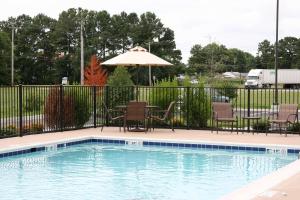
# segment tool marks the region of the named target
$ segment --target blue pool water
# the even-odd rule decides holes
[[[261,152],[181,148],[130,146],[126,145],[100,144],[93,143],[72,146],[51,151],[32,153],[4,158],[0,158],[0,183],[1,199],[27,200],[52,200],[56,199],[85,200],[95,199],[108,200],[146,200],[150,199],[165,200],[182,200],[217,199],[222,196],[291,162],[297,159],[296,154],[282,155]]]

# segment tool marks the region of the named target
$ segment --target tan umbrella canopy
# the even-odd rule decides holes
[[[138,46],[131,49],[127,52],[119,55],[102,63],[104,65],[112,65],[131,66],[149,66],[150,69],[150,66],[171,66],[172,64],[164,60],[153,54],[149,53],[146,49],[139,46]]]

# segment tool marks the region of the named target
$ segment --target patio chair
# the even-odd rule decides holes
[[[144,130],[146,133],[148,129],[148,115],[146,109],[147,102],[130,101],[127,105],[127,106],[124,118],[124,127],[127,127],[127,130],[130,131],[128,122],[133,121],[137,122],[136,123],[135,125],[136,127],[137,128],[131,131],[140,131]],[[144,128],[145,129],[139,129],[138,124],[139,122],[143,122]]]
[[[166,124],[168,124],[168,121],[170,121],[170,127],[174,133],[174,128],[172,119],[174,106],[175,106],[175,101],[172,101],[169,105],[167,110],[162,110],[156,111],[156,113],[160,113],[163,115],[159,116],[151,115],[150,117],[151,121],[151,125],[154,131],[153,123],[153,119],[155,121],[162,122]]]
[[[296,104],[281,104],[280,106],[279,104],[279,108],[278,112],[274,113],[276,114],[276,118],[270,120],[270,116],[269,115],[268,120],[271,124],[277,124],[279,127],[279,131],[281,135],[282,132],[282,128],[284,127],[286,128],[285,135],[286,137],[287,135],[287,128],[290,124],[294,124],[298,119],[298,105]],[[267,132],[266,130],[266,136],[267,134],[268,130]]]
[[[214,122],[216,122],[216,126],[217,132],[218,134],[219,126],[218,128],[219,122],[223,123],[221,122],[231,123],[231,133],[233,130],[233,124],[236,123],[236,127],[237,133],[238,135],[238,121],[237,116],[234,116],[233,108],[231,104],[230,103],[218,102],[213,102],[212,107],[213,112],[212,119],[212,127],[211,132],[213,132],[214,128]]]
[[[105,118],[108,119],[109,122],[111,122],[123,119],[123,128],[125,132],[124,116],[124,114],[123,114],[116,116],[114,116],[113,118],[112,113],[119,112],[121,111],[119,110],[108,109],[107,105],[104,103],[102,103],[103,105],[104,110],[105,114]],[[105,124],[103,123],[101,127],[101,131],[102,133]],[[119,126],[119,131],[121,131],[121,126]]]

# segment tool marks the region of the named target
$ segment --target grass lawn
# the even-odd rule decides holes
[[[38,115],[43,113],[45,98],[46,100],[48,94],[49,88],[33,87],[31,88],[23,87],[22,94],[22,108],[23,116]],[[16,117],[19,116],[19,88],[17,87],[0,87],[0,118]]]
[[[272,106],[274,102],[275,93],[274,89],[269,89],[271,90],[251,90],[250,93],[250,107],[253,108],[259,108],[266,109],[271,108],[271,104]],[[287,90],[279,89],[278,92],[278,102],[279,104],[290,103],[295,103],[300,104],[300,91],[298,90]],[[244,89],[240,89],[238,93],[238,95],[235,102],[237,108],[247,108],[248,104],[248,91]]]

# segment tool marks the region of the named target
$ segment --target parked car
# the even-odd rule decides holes
[[[216,95],[212,96],[212,102],[227,102],[225,103],[230,102],[230,98],[226,96],[220,95]]]
[[[193,84],[199,84],[199,81],[195,79],[193,80],[191,80],[190,83]]]
[[[230,102],[230,98],[227,96],[222,95],[218,93],[215,89],[211,88],[205,87],[205,91],[210,97],[211,95],[211,101],[214,102]]]

